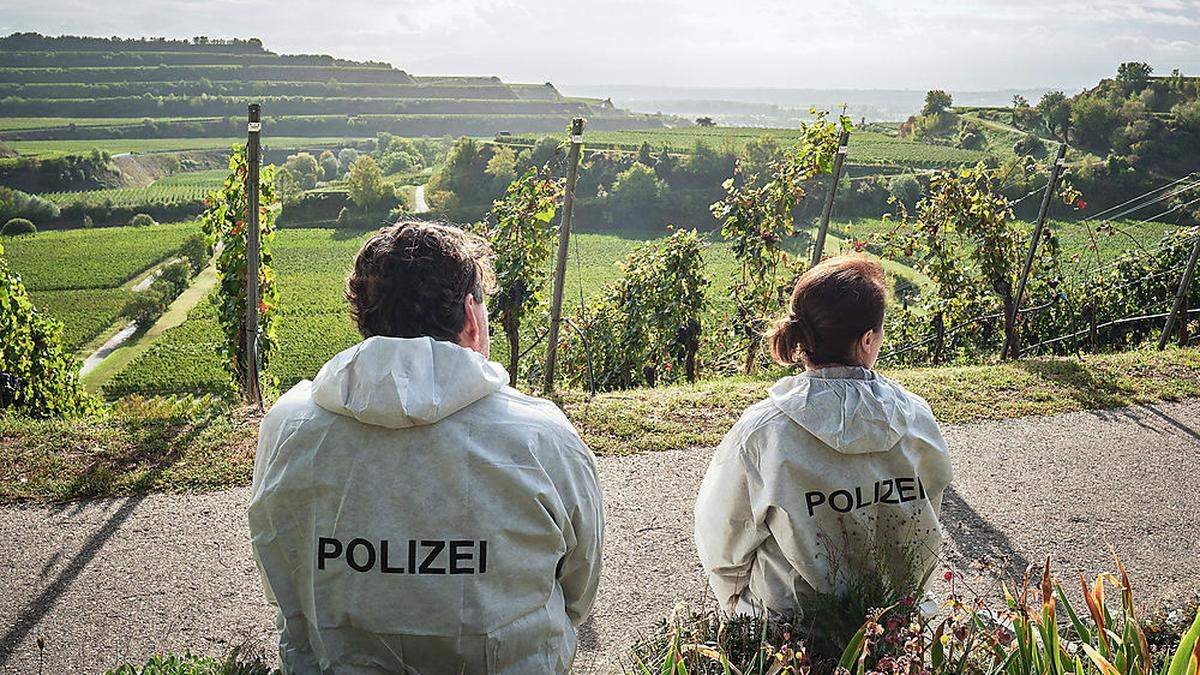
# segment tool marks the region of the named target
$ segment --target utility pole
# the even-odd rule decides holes
[[[1016,358],[1019,354],[1019,340],[1016,334],[1021,301],[1036,254],[1037,249],[1045,224],[1051,199],[1056,190],[1061,171],[1064,164],[1067,145],[1065,141],[1059,146],[1055,161],[1050,170],[1050,174],[1033,232],[1031,236],[1029,248],[1017,286],[1011,309],[1011,313],[1008,317],[1008,327],[1000,358]]]
[[[814,245],[810,267],[816,265],[821,261],[831,215],[837,190],[841,175],[844,162],[848,149],[849,132],[843,128],[840,135],[838,147],[832,170],[832,181],[822,213]]]
[[[578,174],[584,124],[584,118],[574,118],[572,122],[569,143],[567,184],[564,199],[564,209],[560,228],[554,282],[543,390],[550,393],[554,388],[557,345],[562,311],[562,303],[571,226],[573,218],[574,195]]]
[[[244,395],[247,401],[262,407],[262,393],[260,385],[258,367],[258,327],[260,250],[259,213],[259,183],[261,156],[260,147],[261,113],[259,104],[253,102],[248,108],[247,176],[246,181],[247,206],[246,275],[246,306],[245,329],[246,378]]]
[[[1158,349],[1163,350],[1174,331],[1177,320],[1186,323],[1186,316],[1181,316],[1191,282],[1195,266],[1200,255],[1200,236],[1196,236],[1196,240],[1193,244],[1171,311],[1167,318],[1167,321],[1159,340]],[[1194,230],[1193,235],[1197,235]]]

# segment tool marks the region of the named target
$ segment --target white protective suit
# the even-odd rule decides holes
[[[726,611],[740,613],[802,613],[804,597],[843,590],[864,559],[873,555],[889,564],[903,561],[919,573],[931,566],[942,539],[938,521],[943,491],[953,478],[945,442],[926,402],[887,378],[862,368],[832,367],[779,380],[769,391],[769,398],[749,408],[717,448],[701,486],[695,510],[695,539],[713,593]]]
[[[372,337],[338,354],[323,366],[313,382],[302,381],[279,399],[262,421],[249,512],[253,547],[269,601],[277,607],[281,660],[287,673],[562,673],[570,668],[576,649],[576,630],[591,610],[600,575],[603,517],[594,457],[557,406],[508,388],[506,370],[475,352],[445,341]]]

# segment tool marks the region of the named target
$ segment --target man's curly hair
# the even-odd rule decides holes
[[[445,341],[456,342],[466,322],[464,301],[469,293],[479,302],[494,289],[495,281],[491,261],[492,251],[483,239],[452,225],[415,221],[405,221],[382,229],[364,244],[357,255],[353,270],[349,277],[345,295],[360,333],[364,338],[375,336],[410,338],[426,336]]]

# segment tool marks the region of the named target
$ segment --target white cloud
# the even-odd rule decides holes
[[[0,30],[34,30],[49,33],[191,36],[259,36],[276,52],[328,52],[339,56],[385,60],[416,73],[497,74],[508,79],[532,81],[794,87],[989,88],[1048,85],[1079,87],[1112,72],[1119,60],[1146,59],[1158,70],[1200,71],[1200,53],[1196,51],[1199,0],[1068,0],[1051,4],[1040,0],[977,0],[973,2],[846,0],[839,4],[809,0],[613,0],[586,2],[555,0],[337,0],[296,0],[276,4],[241,0],[157,0],[108,2],[100,9],[89,0],[45,0],[35,3],[0,0]]]

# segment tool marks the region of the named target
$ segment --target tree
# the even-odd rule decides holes
[[[154,225],[156,224],[155,220],[149,215],[145,213],[136,213],[131,219],[128,224],[129,226],[136,227],[144,227]]]
[[[504,190],[516,179],[516,153],[511,147],[505,146],[496,147],[483,172],[488,175],[499,189]]]
[[[800,141],[769,165],[769,176],[744,175],[741,161],[736,167],[733,177],[725,181],[726,198],[711,205],[712,214],[722,225],[721,233],[731,243],[734,257],[738,264],[738,273],[731,290],[735,304],[734,333],[746,350],[745,373],[752,374],[759,359],[755,346],[766,325],[767,317],[776,312],[795,273],[784,244],[795,232],[794,211],[805,195],[804,184],[819,175],[831,171],[841,132],[853,127],[848,117],[843,116],[831,122],[821,113],[814,122],[802,125]]]
[[[715,127],[716,123],[712,117],[704,116],[705,117],[700,117],[695,120],[696,126],[705,127]]]
[[[1031,106],[1028,100],[1023,96],[1018,94],[1013,96],[1012,101],[1012,116],[1011,123],[1018,128],[1024,128],[1029,125],[1033,115]]]
[[[229,161],[229,174],[221,188],[210,194],[206,201],[207,210],[201,218],[202,228],[211,249],[219,251],[215,262],[218,284],[217,291],[211,296],[224,337],[220,348],[233,386],[244,394],[248,394],[249,357],[246,347],[248,281],[247,276],[248,201],[247,188],[248,165],[245,145],[235,146]],[[275,331],[275,308],[277,296],[272,260],[271,246],[274,236],[275,202],[273,165],[261,169],[259,191],[259,227],[260,259],[258,284],[258,356],[262,371],[266,372],[276,350]]]
[[[1036,107],[1036,111],[1050,133],[1060,139],[1065,141],[1071,118],[1071,107],[1070,102],[1062,91],[1051,91],[1043,95]]]
[[[1149,64],[1142,62],[1126,62],[1119,65],[1117,75],[1115,80],[1123,95],[1127,96],[1131,94],[1140,93],[1149,83],[1153,70]]]
[[[1106,98],[1100,96],[1086,95],[1078,98],[1070,104],[1070,121],[1074,137],[1080,144],[1094,149],[1105,150],[1111,146],[1114,132],[1121,126],[1122,122],[1118,111],[1111,106]]]
[[[653,150],[648,141],[644,141],[639,147],[636,161],[648,167],[653,167],[655,163],[654,159]]]
[[[947,111],[952,106],[952,96],[947,92],[943,90],[930,90],[927,93],[922,111],[922,115],[931,115]]]
[[[317,160],[310,153],[302,152],[288,157],[284,163],[282,169],[295,179],[298,186],[303,190],[315,189],[320,170]]]
[[[552,223],[562,191],[561,184],[531,168],[509,186],[504,197],[494,202],[490,216],[483,227],[483,235],[488,241],[495,256],[493,261],[498,288],[491,298],[491,315],[500,323],[508,342],[508,369],[510,380],[515,386],[518,377],[520,354],[520,331],[523,320],[542,303],[542,291],[549,273],[548,261],[559,231]]]
[[[320,168],[320,173],[322,180],[329,181],[338,178],[341,174],[342,169],[337,158],[330,149],[326,149],[321,154],[318,161]]]
[[[3,257],[3,247],[0,245],[0,335],[5,336],[0,342],[0,410],[11,409],[35,417],[67,417],[92,413],[98,408],[97,401],[87,393],[78,378],[79,363],[64,349],[62,342],[62,324],[37,311],[19,275],[11,271]]]
[[[384,182],[382,173],[374,159],[368,155],[361,155],[349,167],[347,182],[351,202],[361,209],[368,209],[377,207],[394,198],[394,191]]]
[[[645,225],[653,222],[662,209],[662,199],[668,188],[666,182],[658,178],[654,170],[643,164],[635,162],[627,169],[619,173],[613,183],[609,197],[612,217],[614,221],[626,225]]]

